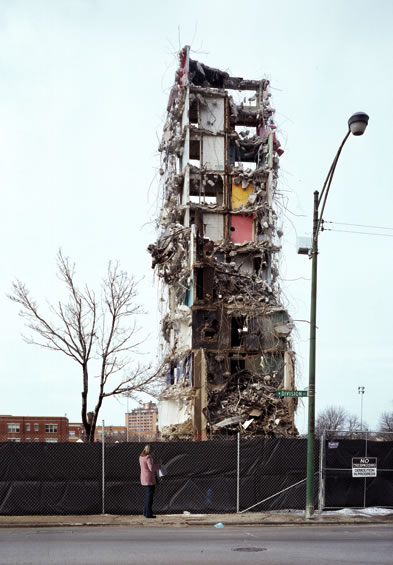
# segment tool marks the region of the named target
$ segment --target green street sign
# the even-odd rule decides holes
[[[308,395],[308,391],[304,390],[277,390],[276,392],[276,396],[280,398],[289,397],[307,397]]]

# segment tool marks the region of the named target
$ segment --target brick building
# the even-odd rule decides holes
[[[46,417],[24,416],[0,415],[0,441],[5,442],[45,442],[50,443],[65,442],[69,442],[69,420],[65,417]]]
[[[69,437],[68,441],[73,443],[83,439],[85,436],[85,431],[82,423],[71,423],[70,421],[69,426]]]
[[[158,412],[156,404],[152,402],[147,402],[141,407],[133,410],[125,415],[126,417],[126,427],[128,427],[128,433],[129,441],[153,441],[158,439],[157,425],[158,421]]]
[[[127,441],[127,435],[125,426],[117,426],[110,425],[104,426],[105,442],[123,442]],[[102,440],[102,426],[97,426],[95,432],[95,436],[93,440],[101,442]]]

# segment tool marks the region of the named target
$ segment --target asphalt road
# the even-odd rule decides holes
[[[323,565],[327,564],[364,565],[391,565],[393,552],[393,528],[389,526],[352,526],[348,527],[305,526],[301,527],[232,527],[220,529],[201,527],[183,529],[169,528],[82,527],[61,529],[57,528],[40,529],[34,528],[0,529],[0,565],[86,565],[90,564],[99,565],[147,564],[194,565],[202,563],[217,564],[242,564],[255,563],[273,565]]]

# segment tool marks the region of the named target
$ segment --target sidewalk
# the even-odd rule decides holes
[[[259,526],[298,526],[347,525],[379,525],[384,524],[393,526],[393,510],[379,509],[373,509],[357,510],[347,509],[334,512],[315,513],[311,520],[306,520],[302,511],[285,512],[232,514],[189,514],[157,515],[157,519],[151,520],[146,519],[142,516],[128,515],[109,515],[57,516],[0,516],[0,528],[12,528],[29,527],[33,528],[99,526],[146,527],[165,527],[184,528],[196,526],[212,527],[221,522],[225,527],[238,526],[254,527]]]

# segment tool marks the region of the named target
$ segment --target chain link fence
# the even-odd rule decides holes
[[[326,430],[321,440],[321,448],[319,502],[320,509],[335,509],[347,507],[353,508],[380,507],[393,507],[393,432],[347,431],[338,431]]]
[[[238,438],[200,442],[184,441],[155,443],[155,460],[164,462],[168,470],[168,476],[158,482],[153,509],[157,514],[200,513],[235,513],[285,510],[303,510],[305,505],[307,441],[303,439],[242,439]],[[142,514],[145,490],[140,485],[139,456],[143,448],[143,443],[28,443],[0,442],[0,515],[85,514]],[[378,507],[393,507],[393,433],[349,432],[328,432],[315,447],[315,508],[324,509]]]
[[[154,502],[154,512],[158,514],[199,513],[219,513],[256,512],[281,509],[305,509],[306,439],[235,439],[198,442],[186,441],[155,443],[155,462],[163,461],[168,469],[168,476],[158,482]],[[144,501],[144,491],[140,484],[139,456],[143,448],[143,443],[21,443],[0,443],[0,515],[85,514],[142,514]]]

